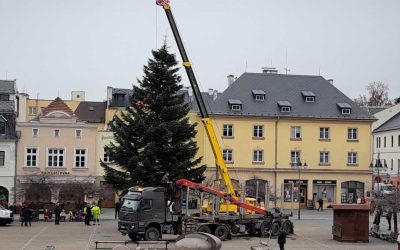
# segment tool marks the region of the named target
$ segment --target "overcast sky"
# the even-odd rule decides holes
[[[334,79],[334,84],[350,98],[366,93],[365,86],[371,81],[381,81],[389,85],[391,98],[400,96],[400,0],[375,1],[367,0],[301,0],[171,0],[171,6],[203,92],[210,88],[222,91],[227,87],[226,75],[233,74],[238,77],[244,72],[261,72],[261,67],[274,66],[283,74],[286,66],[291,70],[288,74],[321,75],[327,79]],[[179,56],[163,9],[155,4],[155,0],[0,0],[0,79],[17,79],[17,86],[20,91],[25,91],[33,98],[53,99],[58,96],[64,99],[70,99],[70,92],[74,90],[86,90],[86,99],[94,101],[104,100],[107,86],[130,88],[143,74],[143,66],[151,55],[151,50],[161,45],[166,35],[173,52]],[[184,85],[190,84],[182,70]]]

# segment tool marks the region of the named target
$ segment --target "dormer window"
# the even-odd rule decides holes
[[[228,102],[232,111],[241,111],[242,109],[242,102],[240,100],[234,99],[229,99]]]
[[[253,96],[256,101],[264,101],[265,99],[265,95],[266,95],[264,90],[252,90],[252,92]]]
[[[286,101],[278,101],[278,105],[280,109],[281,112],[291,112],[291,106],[292,106],[290,102]]]
[[[301,93],[303,97],[305,102],[308,103],[314,103],[315,101],[315,94],[311,91],[301,91]]]
[[[351,113],[351,108],[352,108],[350,104],[346,103],[337,103],[337,105],[341,111],[341,114],[346,115],[350,115]]]

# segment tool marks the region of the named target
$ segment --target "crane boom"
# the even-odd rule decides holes
[[[169,4],[169,0],[157,0],[156,4],[162,6],[165,11],[167,17],[175,39],[181,55],[185,69],[187,74],[196,100],[199,107],[200,112],[205,129],[215,158],[215,162],[217,167],[226,186],[227,190],[227,194],[233,197],[237,200],[237,197],[233,186],[232,181],[228,173],[228,169],[224,161],[222,153],[210,118],[208,113],[203,99],[195,76],[193,70],[192,66],[190,62],[184,46],[182,40]]]

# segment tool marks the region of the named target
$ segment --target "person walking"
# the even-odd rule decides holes
[[[323,200],[321,196],[318,201],[319,205],[318,211],[323,211]]]
[[[60,215],[62,210],[59,203],[57,203],[55,209],[54,207],[55,223],[57,225],[59,225],[60,219]]]
[[[391,210],[392,209],[388,209],[387,214],[386,212],[386,217],[388,224],[388,230],[391,231],[391,224],[392,214],[393,214]]]
[[[284,250],[284,246],[286,243],[286,231],[285,231],[281,228],[279,232],[278,238],[278,242],[280,250]]]
[[[115,218],[116,220],[118,216],[119,217],[120,203],[118,200],[115,204]]]
[[[85,208],[84,207],[85,221],[85,225],[90,226],[90,222],[92,218],[91,208],[89,203],[88,202]]]
[[[92,225],[96,225],[96,221],[98,226],[99,224],[100,226],[99,222],[99,219],[101,211],[100,207],[95,203],[94,202],[91,210],[91,211],[93,218],[94,224]]]

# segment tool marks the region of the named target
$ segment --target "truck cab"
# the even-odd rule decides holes
[[[128,234],[133,241],[142,238],[151,241],[160,240],[162,233],[168,229],[172,230],[176,233],[178,233],[182,219],[180,214],[175,214],[170,207],[171,204],[165,194],[166,190],[164,187],[150,187],[146,188],[134,187],[129,189],[128,193],[123,198],[122,204],[119,212],[118,229],[122,234]]]

